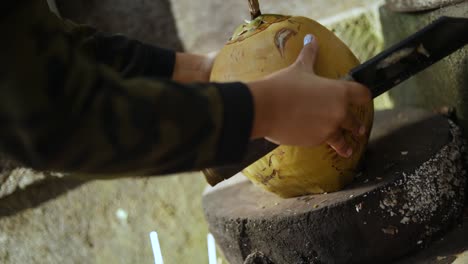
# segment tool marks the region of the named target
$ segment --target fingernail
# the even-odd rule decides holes
[[[348,150],[346,152],[346,156],[349,157],[351,156],[353,152],[352,148],[348,148]]]
[[[365,134],[366,130],[365,126],[364,125],[360,127],[359,130],[359,135],[361,135],[361,136]]]
[[[304,39],[304,46],[312,42],[314,38],[314,36],[310,34],[309,34],[305,36]]]

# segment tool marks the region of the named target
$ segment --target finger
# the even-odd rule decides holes
[[[342,128],[351,132],[356,136],[361,136],[365,134],[366,130],[365,126],[363,125],[359,119],[357,119],[355,115],[350,111],[348,111],[346,117],[341,125]]]
[[[347,90],[349,98],[351,104],[356,105],[361,105],[369,103],[372,99],[372,96],[370,90],[366,87],[356,82],[346,81]]]
[[[314,65],[316,60],[318,49],[318,43],[316,39],[312,34],[309,34],[305,36],[304,41],[304,46],[296,61],[296,65],[305,71],[312,72],[313,74],[314,69]]]
[[[339,155],[346,158],[350,157],[352,154],[352,148],[349,146],[344,137],[343,131],[339,130],[341,131],[336,132],[327,142],[337,153]]]

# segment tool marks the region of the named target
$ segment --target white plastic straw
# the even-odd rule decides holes
[[[163,261],[161,249],[159,241],[157,232],[155,231],[154,231],[150,233],[150,238],[153,252],[155,263],[156,264],[161,264],[165,263]]]
[[[215,241],[215,240],[212,234],[210,233],[208,233],[207,238],[208,254],[209,260],[209,264],[217,264],[216,248]]]

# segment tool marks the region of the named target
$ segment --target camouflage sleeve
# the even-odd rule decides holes
[[[95,59],[97,63],[104,64],[115,70],[124,78],[146,77],[149,78],[171,78],[173,72],[175,60],[175,51],[149,45],[120,34],[111,34],[98,31],[94,28],[87,25],[80,25],[68,20],[64,20],[63,22],[67,30],[74,39],[75,42],[80,44],[82,49],[86,55]]]
[[[242,83],[218,83],[182,85],[163,77],[164,71],[156,73],[160,78],[142,78],[140,74],[130,74],[125,77],[125,64],[102,63],[98,58],[99,54],[91,52],[68,26],[49,12],[44,0],[25,0],[9,6],[8,14],[0,17],[0,29],[4,37],[0,43],[0,127],[0,151],[36,169],[97,174],[139,175],[144,174],[161,174],[193,170],[235,162],[241,159],[248,141],[253,120],[253,101],[248,88]],[[153,60],[160,60],[156,52]]]

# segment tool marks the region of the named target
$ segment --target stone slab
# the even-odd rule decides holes
[[[249,258],[259,259],[262,254],[262,261],[274,263],[386,263],[423,247],[457,223],[462,214],[465,180],[461,151],[461,133],[444,117],[421,111],[408,109],[378,112],[363,172],[352,184],[340,192],[283,199],[266,192],[246,181],[241,181],[232,185],[225,184],[217,190],[205,192],[203,202],[206,217],[218,244],[231,264],[248,263]]]
[[[464,217],[463,223],[452,230],[447,234],[423,250],[411,256],[409,256],[401,260],[395,262],[394,264],[464,264],[468,263],[468,210],[466,210]]]

